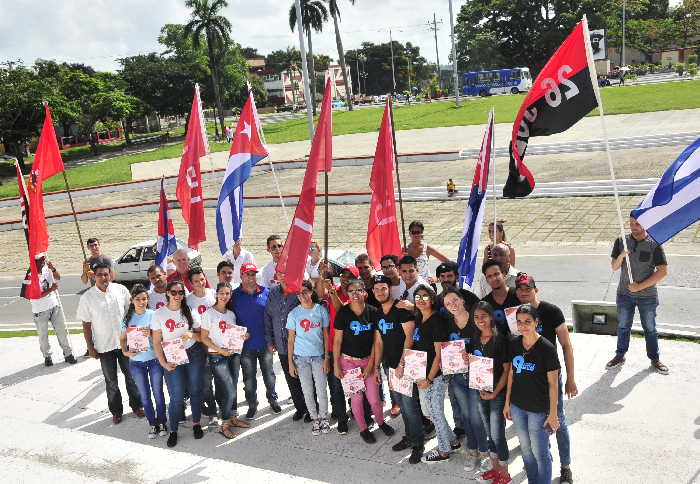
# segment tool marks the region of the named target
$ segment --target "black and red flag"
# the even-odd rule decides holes
[[[592,58],[587,22],[585,16],[549,60],[537,77],[524,100],[514,122],[510,147],[510,157],[509,174],[503,190],[503,196],[509,198],[524,197],[531,193],[535,185],[534,177],[523,161],[530,136],[546,136],[562,132],[566,130],[598,106],[596,91],[594,64]]]

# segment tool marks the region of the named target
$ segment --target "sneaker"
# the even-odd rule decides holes
[[[435,425],[432,422],[428,425],[424,425],[424,430],[425,440],[429,440],[435,437],[436,433],[435,429]]]
[[[464,469],[465,471],[470,472],[477,471],[482,463],[481,457],[478,455],[474,455],[468,454],[466,458]]]
[[[368,429],[372,429],[374,427],[375,423],[374,419],[370,417],[367,417],[366,420],[366,424]]]
[[[338,420],[337,430],[339,434],[344,435],[348,433],[348,420],[340,420],[339,422]]]
[[[270,406],[273,413],[278,414],[282,412],[282,409],[278,402],[276,400],[272,400],[270,401],[269,402]]]
[[[320,420],[316,419],[317,420],[313,420],[312,429],[312,435],[316,436],[320,434],[321,432],[321,427]]]
[[[501,476],[499,472],[492,468],[492,469],[486,471],[476,476],[476,480],[481,483],[486,483],[497,482],[497,479]]]
[[[53,366],[53,362],[51,357],[49,356],[47,357],[45,357],[44,365],[47,367]]]
[[[626,361],[624,355],[618,354],[616,354],[615,357],[606,364],[606,369],[609,369],[614,368],[622,364]]]
[[[168,429],[167,424],[162,424],[160,427],[159,433],[158,435],[162,437],[164,437],[168,435]]]
[[[658,360],[652,360],[650,365],[654,368],[657,373],[664,375],[668,375],[669,371],[668,367]]]
[[[298,410],[293,414],[292,419],[294,421],[298,421],[304,418],[306,414]]]
[[[246,418],[249,419],[253,419],[257,411],[257,405],[250,405],[246,413]]]
[[[422,458],[422,462],[430,464],[433,463],[441,462],[449,460],[449,454],[446,456],[441,455],[437,449],[433,449],[433,450],[425,454]]]
[[[177,435],[177,431],[171,431],[167,441],[167,445],[168,447],[172,447],[176,446],[178,438]]]
[[[380,423],[379,427],[386,436],[393,436],[395,433],[395,429],[389,425],[385,422],[381,424]]]
[[[570,468],[563,468],[562,466],[560,473],[560,484],[573,484],[573,480],[572,473]]]
[[[159,432],[159,430],[160,430],[158,425],[154,425],[156,426],[151,427],[148,433],[148,438],[151,439],[155,439]]]
[[[65,362],[71,364],[75,364],[78,362],[72,354],[69,355],[65,357]]]
[[[376,443],[376,439],[369,429],[366,429],[362,431],[361,430],[360,435],[365,442],[366,443],[371,444]]]
[[[321,432],[325,434],[329,433],[330,431],[330,423],[328,419],[326,418],[322,419],[321,420]]]
[[[415,464],[420,463],[423,455],[423,448],[421,447],[414,447],[412,450],[411,456],[409,458],[409,463],[411,464]]]
[[[312,421],[310,414],[306,413],[304,416],[304,423],[311,423]]]
[[[193,434],[195,439],[199,439],[203,438],[203,431],[201,425],[193,425]]]
[[[412,443],[408,438],[407,436],[403,436],[401,440],[392,446],[392,450],[395,451],[402,451],[412,447]]]

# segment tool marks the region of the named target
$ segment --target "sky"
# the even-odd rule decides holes
[[[120,65],[114,59],[163,50],[157,41],[160,28],[167,23],[186,23],[189,18],[189,11],[182,0],[0,0],[0,11],[3,18],[3,27],[0,31],[0,61],[22,59],[25,65],[31,65],[36,58],[53,59],[60,62],[82,62],[100,70],[116,71]],[[341,34],[345,51],[358,48],[363,40],[377,43],[388,42],[391,27],[394,40],[404,43],[408,41],[420,47],[422,55],[430,62],[435,62],[436,56],[434,35],[428,26],[435,12],[438,23],[438,46],[441,64],[447,64],[451,48],[450,33],[449,0],[357,0],[354,6],[347,0],[339,0],[341,12]],[[298,33],[289,31],[288,12],[293,0],[229,0],[229,6],[221,12],[232,22],[232,38],[243,46],[256,47],[262,55],[289,46],[298,47]],[[322,33],[313,35],[314,53],[323,53],[338,61],[333,24],[330,17]],[[453,0],[455,16],[466,0]]]

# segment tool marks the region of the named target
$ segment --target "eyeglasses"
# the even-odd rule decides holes
[[[281,244],[276,244],[268,247],[269,250],[273,250],[282,249],[283,247],[283,245]]]
[[[396,266],[395,264],[391,264],[389,265],[385,265],[381,266],[382,271],[394,269]]]
[[[410,231],[410,234],[413,235],[421,235],[424,233],[421,231]]]
[[[350,295],[352,295],[361,294],[365,292],[363,289],[356,289],[354,290],[350,290],[346,292]]]
[[[427,302],[431,300],[431,297],[428,295],[422,295],[424,296],[419,295],[415,295],[414,297],[414,301],[422,301]]]
[[[183,296],[185,295],[185,291],[183,290],[171,290],[170,293],[173,296]]]

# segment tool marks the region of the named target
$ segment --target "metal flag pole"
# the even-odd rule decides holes
[[[404,215],[401,185],[400,179],[398,157],[396,139],[394,124],[393,105],[393,101],[390,97],[389,102],[389,106],[391,121],[391,128],[396,172],[398,194],[399,196],[399,202],[401,222],[401,226],[402,238],[404,247],[407,247]]]
[[[493,228],[493,247],[495,247],[497,240],[497,204],[496,181],[496,175],[495,156],[494,149],[495,127],[495,109],[492,108],[489,121],[489,127],[493,124],[494,128],[491,133],[490,146],[490,161],[491,169],[493,173],[492,178],[492,184],[494,209]]]

